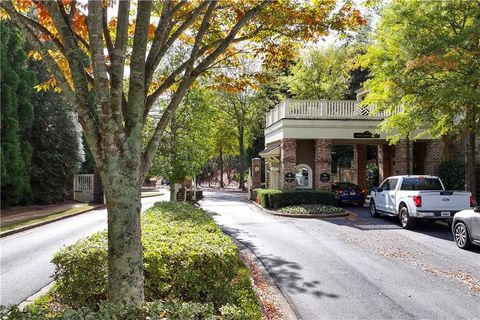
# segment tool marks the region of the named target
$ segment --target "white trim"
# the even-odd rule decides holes
[[[310,166],[306,164],[302,163],[303,164],[298,164],[295,168],[295,177],[296,179],[297,170],[301,168],[306,168],[308,172],[308,186],[299,186],[297,185],[297,181],[295,180],[297,189],[312,189],[313,183],[313,172]]]

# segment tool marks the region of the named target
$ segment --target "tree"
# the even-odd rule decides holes
[[[237,143],[238,142],[237,135],[234,128],[231,124],[226,114],[219,112],[215,120],[213,132],[213,142],[214,154],[218,156],[218,163],[220,171],[220,175],[219,184],[220,188],[224,188],[224,182],[225,160],[225,156],[230,156],[237,155],[238,150]],[[227,169],[227,176],[230,177],[230,176]]]
[[[53,203],[63,201],[71,190],[73,181],[73,176],[78,170],[81,159],[80,152],[80,135],[71,109],[60,94],[52,91],[45,91],[41,90],[32,95],[32,100],[35,115],[29,137],[29,141],[33,149],[30,173],[30,180],[33,198],[36,203]],[[40,61],[31,61],[30,68],[35,73],[37,81],[46,82],[50,77],[44,64]]]
[[[196,90],[190,90],[181,105],[176,111],[163,135],[161,145],[153,162],[150,172],[152,175],[163,176],[167,178],[170,182],[171,200],[175,200],[174,188],[174,184],[183,182],[187,178],[191,178],[202,169],[203,164],[211,157],[213,152],[212,139],[213,132],[211,129],[214,118],[214,111],[210,105],[210,94],[204,89],[198,89]]]
[[[372,77],[365,85],[371,91],[364,102],[376,106],[377,111],[395,112],[400,105],[403,110],[386,119],[381,125],[381,129],[389,133],[393,142],[403,137],[418,138],[426,136],[436,137],[465,134],[466,189],[475,194],[475,136],[479,129],[480,93],[480,3],[476,1],[462,0],[435,1],[403,0],[391,2],[383,11],[375,33],[376,43],[369,48],[362,63],[370,68]]]
[[[130,1],[118,1],[117,6],[109,6],[110,1],[89,1],[87,6],[83,2],[72,0],[44,1],[19,0],[1,2],[0,6],[21,29],[25,37],[45,62],[53,76],[50,85],[59,87],[71,105],[75,107],[88,144],[100,173],[108,208],[109,269],[108,296],[111,301],[137,304],[143,301],[143,261],[140,233],[140,188],[155,156],[169,122],[192,83],[226,56],[231,56],[243,48],[240,44],[249,43],[252,54],[273,58],[280,53],[278,48],[289,49],[285,42],[305,41],[323,34],[331,26],[342,29],[364,22],[357,11],[348,2],[337,10],[335,1],[298,2],[293,0],[281,1],[229,1],[225,0],[199,1],[139,1],[133,6]],[[152,108],[160,97],[168,101],[146,146],[142,148],[142,131]],[[183,56],[173,54],[177,48],[188,48]],[[167,73],[154,74],[159,67]],[[118,12],[109,20],[114,9]]]
[[[316,49],[311,49],[303,54],[291,69],[292,74],[282,79],[289,84],[289,90],[291,95],[296,98],[303,99],[325,99],[338,100],[343,99],[348,89],[349,84],[351,67],[348,66],[349,56],[345,47],[339,47],[329,46],[331,47]]]
[[[29,98],[33,90],[34,76],[32,72],[28,70],[27,57],[24,48],[24,41],[18,30],[9,22],[1,21],[0,25],[1,39],[0,53],[1,57],[1,126],[1,192],[2,208],[22,202],[28,201],[31,192],[30,188],[29,173],[32,149],[27,139],[32,122],[33,114],[33,108]]]

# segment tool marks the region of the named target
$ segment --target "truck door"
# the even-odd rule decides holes
[[[389,190],[389,179],[387,179],[380,185],[379,190],[381,190],[381,192],[376,192],[375,199],[375,203],[377,210],[384,211],[386,211],[386,196]]]
[[[385,211],[392,213],[396,213],[396,200],[395,202],[396,189],[399,179],[397,178],[391,178],[393,179],[388,179],[389,189],[386,193],[385,198]]]

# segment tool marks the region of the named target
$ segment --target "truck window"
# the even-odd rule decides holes
[[[443,188],[438,178],[431,178],[417,177],[415,178],[404,178],[402,183],[401,190],[411,190],[409,191],[416,190],[443,190]]]
[[[389,190],[395,190],[398,182],[398,179],[390,179],[388,180],[389,184]]]

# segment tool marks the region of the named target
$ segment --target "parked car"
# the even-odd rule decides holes
[[[161,185],[168,186],[170,184],[168,179],[164,178],[161,180]]]
[[[370,213],[372,217],[377,217],[381,214],[398,217],[403,228],[407,229],[412,228],[416,219],[422,219],[434,221],[442,220],[452,224],[453,216],[458,212],[473,207],[474,201],[470,192],[458,191],[446,191],[440,178],[433,176],[409,175],[407,176],[395,176],[387,178],[378,188],[374,188],[371,193],[370,208]]]
[[[480,247],[480,207],[478,206],[473,209],[465,210],[456,213],[453,219],[452,228],[452,232],[456,243],[459,248],[466,249],[470,248],[472,244],[479,245]]]
[[[335,199],[336,205],[340,205],[346,203],[354,203],[361,207],[364,205],[367,192],[367,190],[362,189],[357,185],[352,183],[346,182],[340,182],[332,184],[332,191],[335,192]]]

